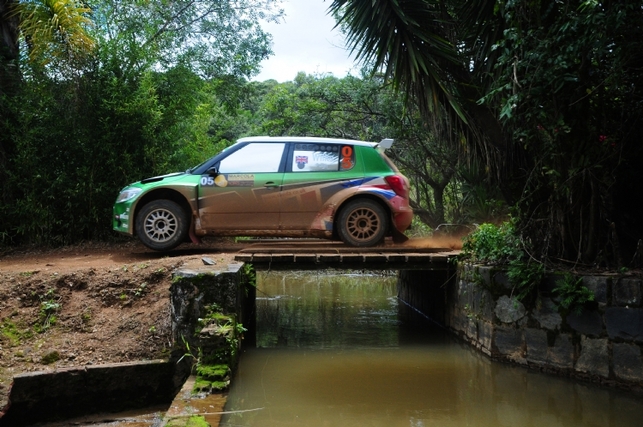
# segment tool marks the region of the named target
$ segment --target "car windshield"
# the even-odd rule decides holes
[[[204,173],[206,169],[206,165],[209,167],[213,162],[214,159],[219,157],[228,150],[231,146],[225,148],[218,153],[214,156],[207,159],[201,163],[193,167],[186,170],[186,173],[191,174],[195,174],[200,175]]]

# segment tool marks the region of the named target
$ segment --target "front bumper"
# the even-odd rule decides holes
[[[130,220],[131,207],[128,203],[115,204],[113,210],[112,224],[113,230],[123,234],[133,235],[133,225]]]

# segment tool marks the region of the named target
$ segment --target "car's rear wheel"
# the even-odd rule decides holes
[[[189,232],[189,217],[185,210],[178,204],[170,200],[165,200],[161,199],[152,201],[147,204],[141,209],[136,218],[136,228],[137,234],[142,243],[153,250],[166,251],[174,248],[186,240]]]
[[[338,229],[338,234],[342,241],[353,246],[364,247],[373,246],[381,242],[386,235],[389,225],[389,221],[384,208],[378,203],[374,201],[366,199],[357,199],[347,203],[341,210],[339,214],[337,223]]]

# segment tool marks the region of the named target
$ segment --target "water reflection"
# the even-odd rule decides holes
[[[369,286],[363,286],[365,278],[353,275],[305,274],[290,273],[285,275],[279,274],[260,274],[256,300],[257,310],[257,346],[262,348],[285,347],[329,348],[365,346],[385,347],[398,345],[397,299],[395,297],[395,278],[391,276],[370,276]]]
[[[416,318],[412,330],[405,316],[399,316],[394,279],[371,276],[357,280],[343,276],[289,274],[285,275],[270,273],[259,276],[257,310],[257,349],[249,349],[244,353],[226,405],[228,411],[255,409],[261,410],[223,416],[221,426],[408,426],[416,427],[435,426],[549,426],[639,426],[643,405],[642,396],[597,388],[511,366],[493,363],[455,341],[434,325]]]

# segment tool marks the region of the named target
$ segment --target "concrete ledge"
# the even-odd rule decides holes
[[[62,369],[50,372],[35,372],[15,376],[11,387],[9,409],[0,420],[0,426],[26,426],[38,422],[51,421],[104,412],[114,412],[166,403],[169,405],[185,379],[175,377],[176,363],[158,360],[154,361],[133,362]]]

